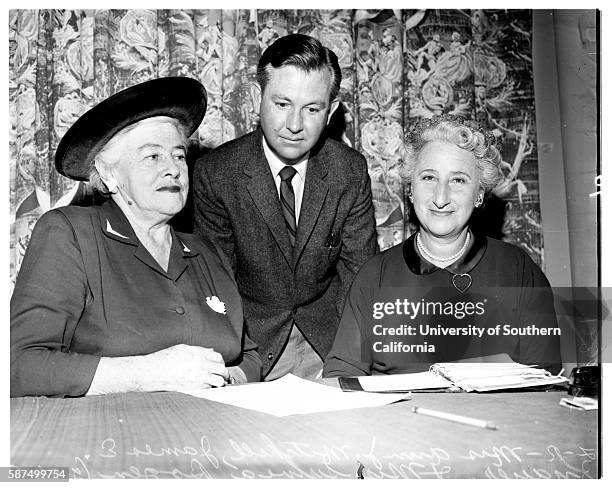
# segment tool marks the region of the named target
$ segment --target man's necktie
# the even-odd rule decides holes
[[[291,181],[297,172],[292,166],[286,166],[281,170],[279,174],[281,178],[280,191],[280,198],[282,210],[289,236],[290,241],[292,246],[295,246],[296,228],[295,203],[295,197]]]

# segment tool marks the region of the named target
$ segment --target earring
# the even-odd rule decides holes
[[[408,194],[408,197],[411,203],[413,202],[413,197],[412,190],[410,190]]]
[[[477,208],[481,206],[483,202],[483,197],[482,193],[475,202],[474,205]]]

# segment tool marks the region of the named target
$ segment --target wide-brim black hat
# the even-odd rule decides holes
[[[102,101],[81,116],[69,129],[59,143],[55,156],[55,165],[58,173],[75,180],[87,180],[89,176],[90,164],[93,158],[113,136],[126,127],[147,118],[158,116],[167,116],[177,119],[186,130],[188,137],[198,128],[206,112],[207,98],[205,89],[199,81],[185,77],[165,77],[144,82],[121,91]]]

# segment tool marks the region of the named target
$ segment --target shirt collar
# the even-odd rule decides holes
[[[269,146],[264,135],[262,137],[263,150],[269,166],[274,178],[276,178],[282,169],[287,166],[273,151]],[[309,154],[308,152],[298,163],[291,165],[296,171],[302,181],[304,181],[310,152]]]
[[[469,273],[478,263],[482,258],[485,252],[487,245],[487,237],[471,233],[473,237],[467,251],[456,261],[444,269],[453,274],[462,274]],[[430,274],[440,269],[439,267],[421,257],[417,250],[416,241],[416,233],[414,233],[403,243],[403,254],[405,262],[411,271],[417,275]]]

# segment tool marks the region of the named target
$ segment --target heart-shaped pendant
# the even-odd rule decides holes
[[[470,287],[472,283],[472,279],[470,275],[466,273],[461,274],[456,274],[452,276],[452,283],[455,288],[459,291],[463,293]]]

